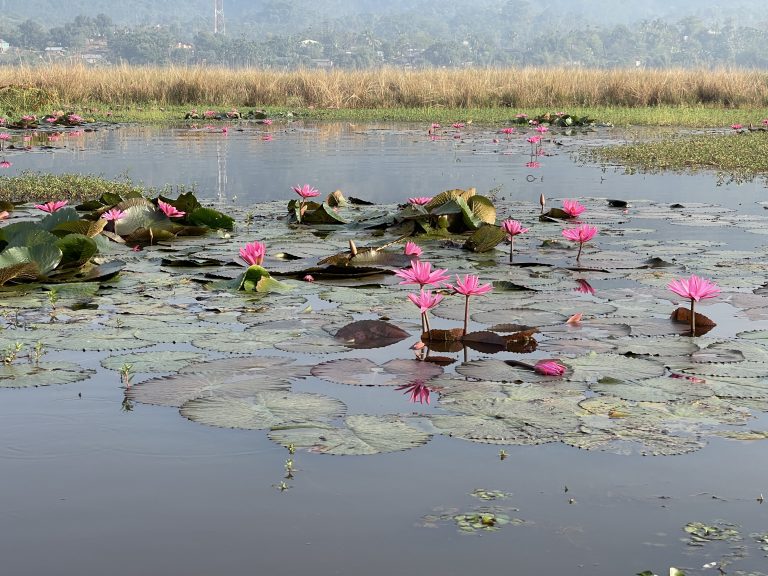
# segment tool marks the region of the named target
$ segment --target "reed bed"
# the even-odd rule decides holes
[[[433,69],[413,71],[390,69],[347,71],[233,69],[201,67],[142,67],[120,66],[99,68],[55,65],[47,67],[0,67],[3,86],[21,87],[44,92],[52,103],[67,105],[98,103],[110,106],[144,105],[177,106],[282,106],[298,108],[345,109],[434,108],[524,108],[691,106],[706,106],[730,108],[768,107],[768,73],[744,70],[654,70],[632,69],[606,70],[570,68],[470,69],[455,70]],[[3,90],[0,86],[0,108],[3,104]]]

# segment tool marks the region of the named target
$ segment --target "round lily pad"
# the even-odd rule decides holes
[[[347,408],[341,401],[323,395],[308,393],[296,393],[281,391],[261,391],[248,398],[219,397],[199,398],[186,402],[180,409],[180,414],[193,421],[211,426],[254,430],[286,425],[290,423],[310,423],[332,419],[341,416]]]
[[[44,386],[64,384],[85,380],[95,373],[95,370],[85,369],[74,363],[62,361],[49,361],[51,362],[0,364],[0,388],[19,388]]]
[[[424,445],[432,436],[411,426],[398,416],[352,415],[344,419],[344,427],[317,425],[283,426],[271,430],[268,435],[273,441],[284,446],[291,445],[314,452],[337,455],[366,455],[405,450]]]
[[[108,357],[101,361],[101,365],[105,368],[118,371],[125,365],[130,365],[132,372],[138,373],[159,372],[174,372],[194,361],[198,361],[204,358],[204,354],[188,351],[152,351],[129,354],[117,355]]]

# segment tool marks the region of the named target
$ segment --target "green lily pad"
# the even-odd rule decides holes
[[[366,358],[345,358],[325,362],[314,366],[311,370],[312,375],[335,383],[359,386],[390,386],[404,384],[417,379],[426,380],[443,373],[443,369],[435,364],[416,360],[392,360],[380,365]]]
[[[432,436],[413,427],[397,416],[352,415],[344,419],[344,427],[317,425],[280,426],[271,430],[268,435],[273,441],[284,446],[290,445],[313,452],[337,455],[367,455],[405,450],[426,444]]]
[[[51,362],[0,364],[0,388],[19,388],[45,386],[71,383],[85,380],[94,374],[95,370],[85,369],[74,363],[62,361],[49,361]]]
[[[131,370],[135,373],[168,372],[174,372],[192,362],[198,361],[204,358],[204,354],[187,351],[151,351],[138,353],[109,356],[101,361],[101,365],[105,368],[118,371],[126,364],[131,366]]]
[[[278,391],[259,391],[250,398],[216,397],[198,398],[186,402],[180,409],[181,415],[193,421],[211,426],[254,430],[288,425],[290,423],[314,423],[339,417],[345,412],[346,408],[341,401],[319,394]]]

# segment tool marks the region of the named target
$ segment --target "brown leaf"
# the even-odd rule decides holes
[[[434,329],[422,334],[421,340],[431,345],[436,342],[450,342],[461,341],[463,334],[463,330],[460,328],[455,328],[448,330],[444,330]]]
[[[349,324],[343,327],[335,334],[335,338],[343,341],[352,348],[365,349],[384,347],[409,337],[411,335],[404,330],[390,323],[380,320],[361,320]]]
[[[707,317],[699,313],[695,313],[695,335],[700,336],[705,334],[717,325],[717,324]],[[682,323],[690,325],[691,318],[691,314],[689,309],[683,307],[679,307],[671,314],[671,320],[674,322]]]

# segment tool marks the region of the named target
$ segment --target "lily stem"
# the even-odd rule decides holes
[[[465,296],[465,306],[464,323],[462,336],[465,337],[467,333],[467,330],[469,318],[469,295]]]
[[[691,328],[691,335],[693,336],[697,335],[695,333],[695,301],[692,297],[691,300],[691,318],[690,322]]]

